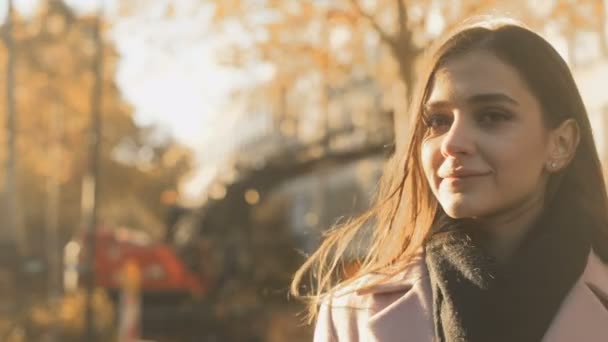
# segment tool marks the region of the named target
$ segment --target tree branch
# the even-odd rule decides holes
[[[408,16],[407,12],[407,8],[404,2],[404,0],[396,0],[398,9],[398,18],[399,36],[402,37],[409,33],[407,31]]]
[[[360,15],[370,22],[370,23],[380,36],[382,40],[389,44],[391,46],[395,44],[395,38],[389,34],[382,28],[374,17],[370,14],[364,11],[358,1],[359,0],[350,0],[351,4],[357,12]]]

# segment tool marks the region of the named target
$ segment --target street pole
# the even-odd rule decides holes
[[[47,181],[47,198],[46,225],[48,272],[48,292],[49,304],[54,313],[56,312],[60,300],[61,290],[61,249],[59,236],[60,188],[62,149],[62,140],[63,132],[62,117],[58,103],[52,103],[52,110],[51,121],[49,125],[51,138],[49,156],[51,166]],[[57,324],[53,324],[51,328],[50,341],[57,341]]]
[[[88,173],[83,180],[82,197],[82,210],[85,226],[85,272],[84,277],[86,284],[86,308],[85,317],[86,341],[96,341],[95,322],[94,316],[93,299],[95,284],[94,266],[96,250],[96,235],[99,192],[99,176],[101,140],[101,114],[103,83],[103,42],[101,36],[101,25],[103,10],[102,0],[99,0],[98,12],[95,18],[93,30],[93,37],[96,48],[95,58],[93,64],[95,80],[91,96],[91,129],[89,137],[89,168]]]
[[[17,227],[16,176],[15,168],[16,166],[16,118],[14,88],[15,88],[15,48],[13,38],[13,1],[9,0],[5,24],[5,42],[7,53],[6,88],[6,144],[7,150],[5,164],[4,198],[6,205],[6,217],[7,225],[2,234],[2,238],[12,244],[19,246],[18,240],[19,232],[17,232]]]
[[[4,210],[5,225],[0,228],[0,279],[5,285],[6,294],[0,298],[0,314],[7,313],[13,314],[21,306],[19,302],[20,297],[19,284],[23,247],[20,243],[20,236],[18,214],[16,183],[16,116],[14,91],[15,83],[15,46],[13,38],[13,2],[9,0],[7,4],[7,12],[4,27],[4,41],[7,53],[6,76],[6,114],[5,118],[6,150],[6,157],[4,167],[4,187],[0,197],[0,204]]]

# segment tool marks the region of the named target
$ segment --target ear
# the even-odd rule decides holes
[[[551,130],[550,134],[549,149],[549,154],[546,167],[549,172],[558,172],[567,166],[574,157],[578,145],[580,140],[579,126],[574,119],[567,119],[556,128]]]

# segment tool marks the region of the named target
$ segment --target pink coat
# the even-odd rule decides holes
[[[434,332],[432,314],[432,296],[427,270],[422,254],[413,260],[411,266],[397,276],[386,282],[366,289],[334,296],[330,305],[326,304],[321,306],[316,325],[314,337],[315,342],[359,341],[366,342],[433,342]],[[592,252],[582,275],[564,299],[562,305],[542,341],[547,342],[570,342],[574,341],[597,342],[608,342],[608,309],[604,303],[608,303],[608,267]]]

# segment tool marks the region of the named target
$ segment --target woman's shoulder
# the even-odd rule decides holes
[[[326,296],[322,304],[332,308],[359,309],[369,309],[369,305],[374,304],[377,296],[381,296],[400,295],[410,290],[419,282],[423,279],[428,278],[428,272],[424,259],[424,255],[421,253],[414,256],[403,269],[393,274],[387,273],[369,273],[358,278],[348,285],[341,288]]]
[[[384,274],[374,273],[365,275],[348,285],[326,296],[320,308],[315,331],[315,341],[367,341],[381,326],[388,321],[390,326],[394,320],[403,320],[410,316],[411,322],[426,321],[417,319],[415,317],[427,317],[427,309],[431,304],[432,296],[428,279],[428,274],[423,255],[417,255],[398,273],[388,276]],[[408,330],[416,330],[412,327]]]

